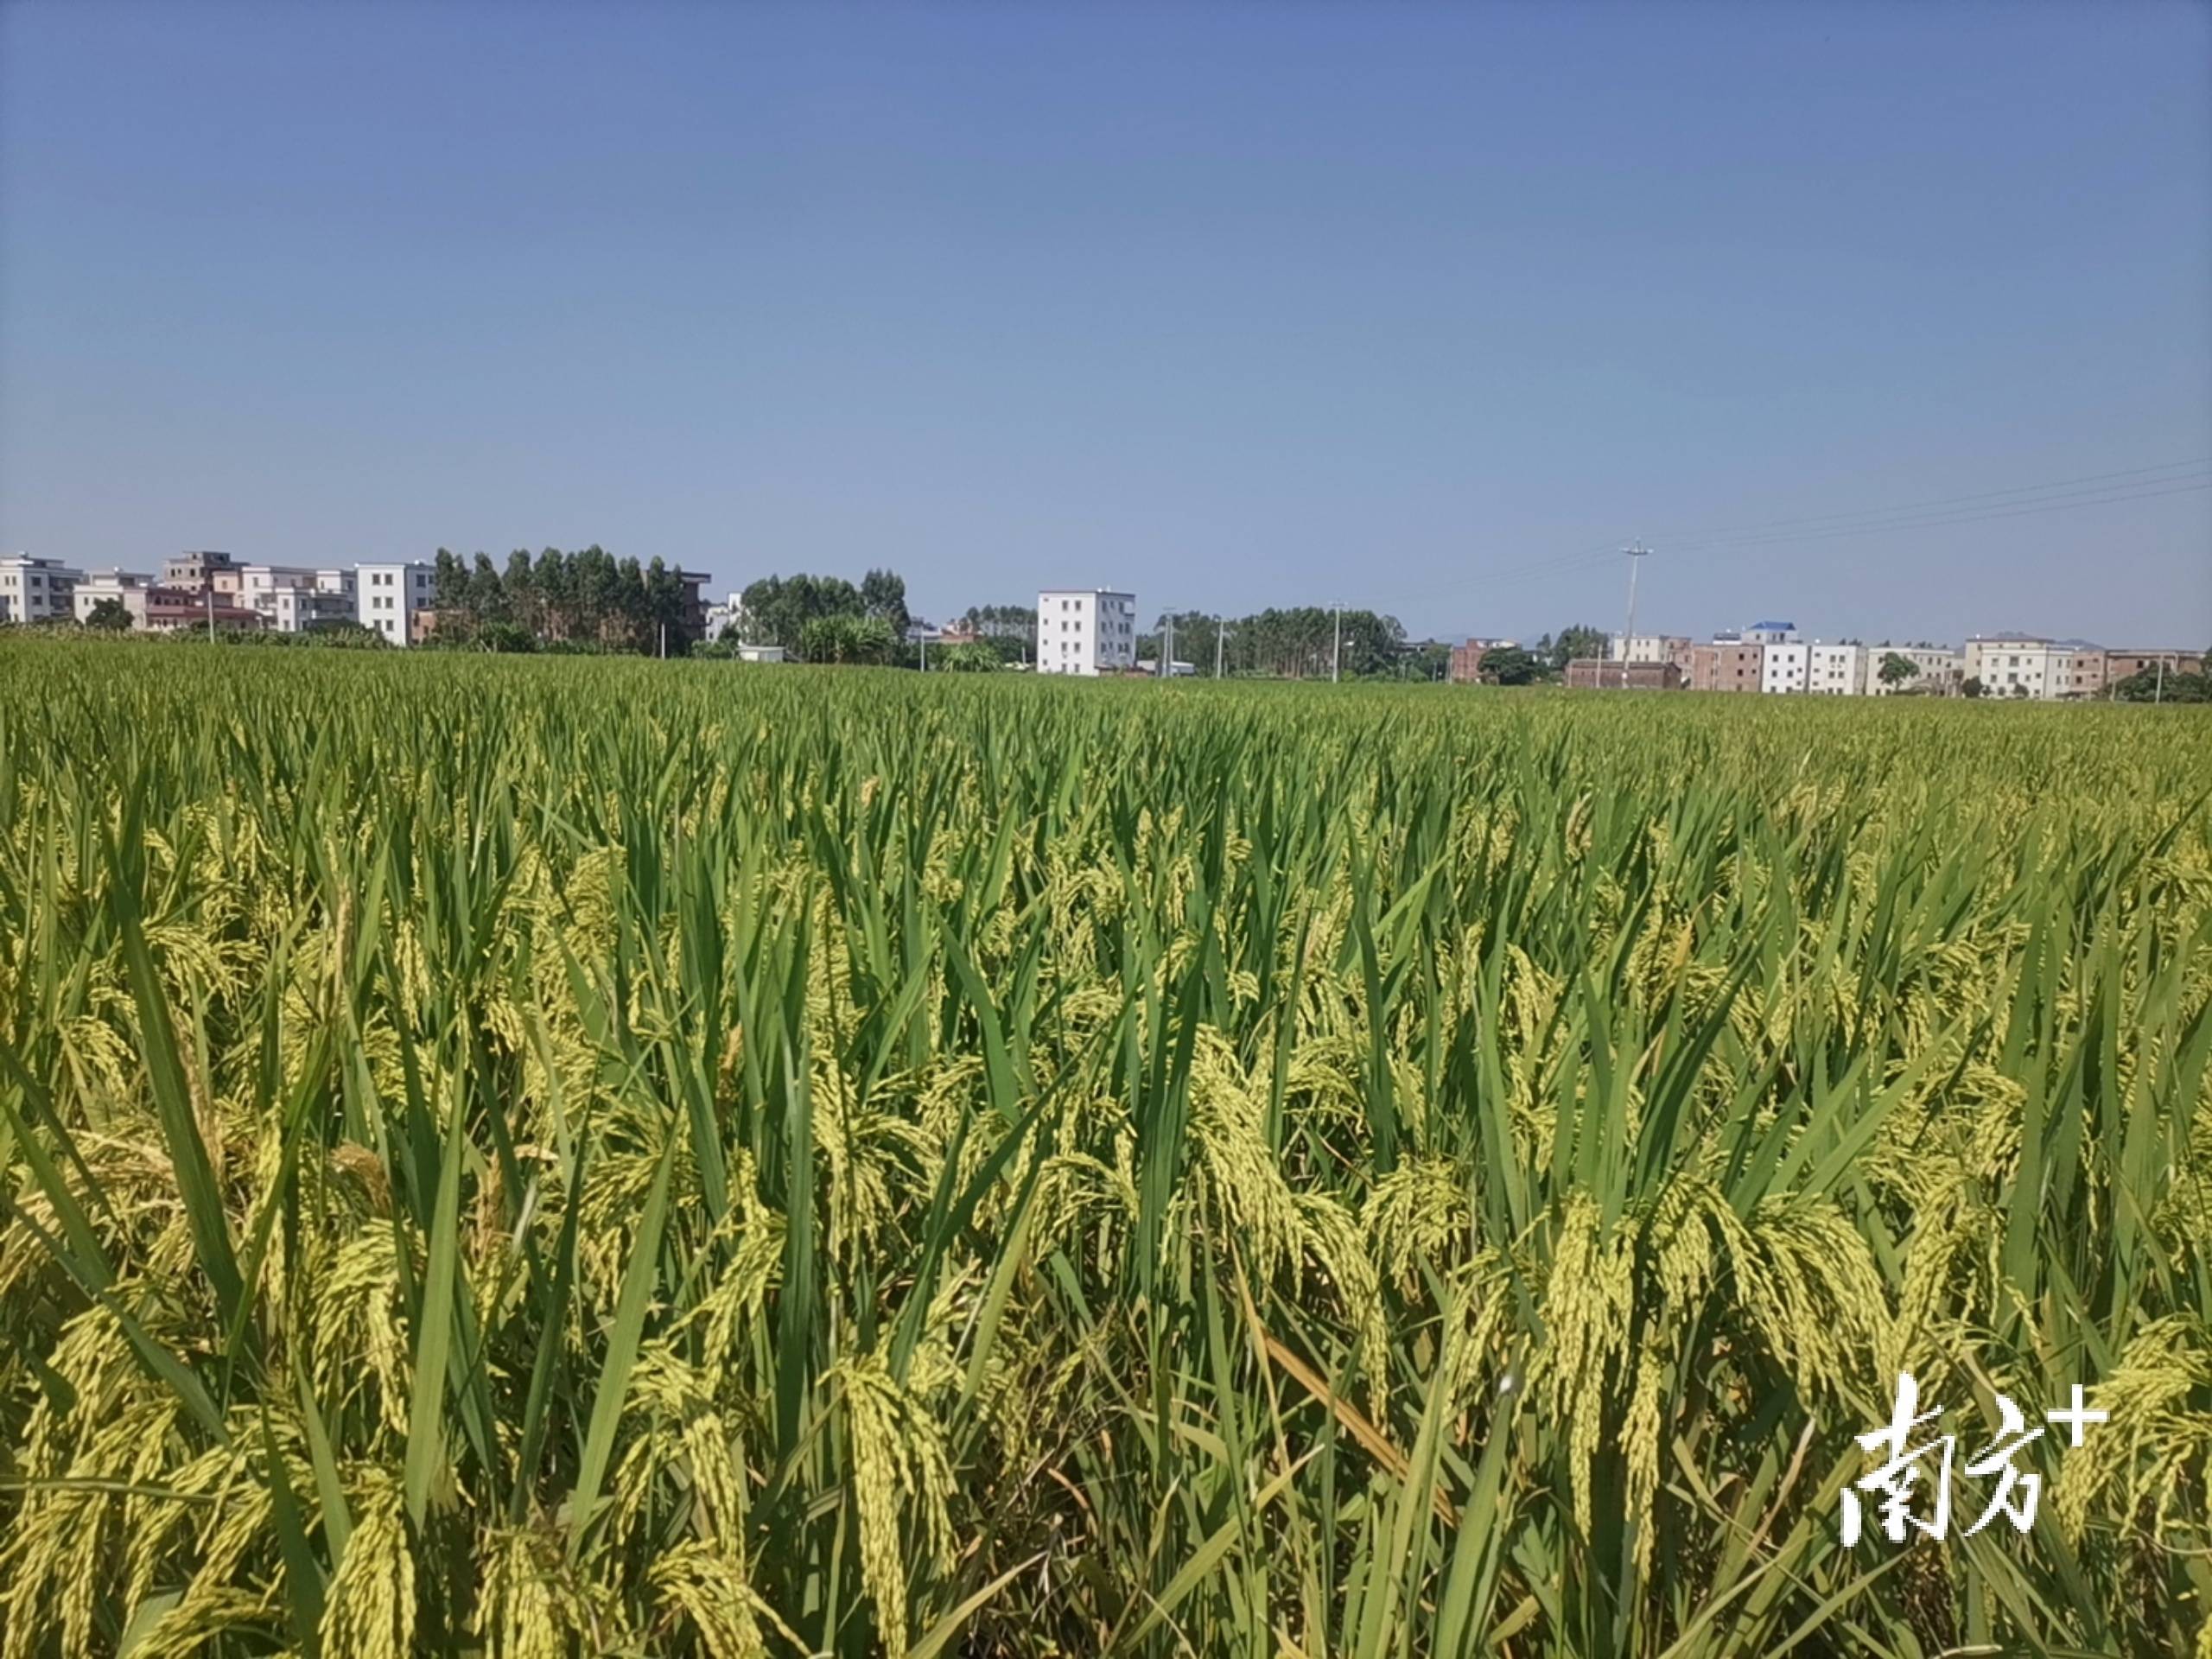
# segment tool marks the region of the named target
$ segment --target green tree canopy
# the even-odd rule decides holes
[[[1297,679],[1326,678],[1330,674],[1339,618],[1331,607],[1271,608],[1234,619],[1197,611],[1163,614],[1138,642],[1139,657],[1158,661],[1165,623],[1173,615],[1175,658],[1210,675],[1214,662],[1216,634],[1225,634],[1222,658],[1228,673]],[[1407,643],[1404,628],[1395,617],[1349,608],[1341,612],[1341,672],[1345,678],[1395,674]]]
[[[1554,671],[1563,672],[1570,661],[1577,659],[1605,659],[1611,649],[1611,636],[1603,630],[1586,625],[1577,624],[1562,630],[1552,641],[1548,664]]]
[[[1508,645],[1493,648],[1484,654],[1480,669],[1481,677],[1499,685],[1510,686],[1533,683],[1541,677],[1543,664],[1531,653],[1518,647]]]
[[[571,553],[549,547],[534,556],[521,548],[510,552],[504,570],[480,550],[467,559],[442,547],[435,557],[435,643],[454,646],[483,643],[482,635],[493,627],[516,630],[531,645],[556,645],[564,650],[658,651],[664,632],[670,655],[688,652],[692,641],[685,587],[677,569],[657,557],[643,566],[636,558],[619,559],[595,545]],[[513,648],[514,634],[501,633],[499,649]]]
[[[798,651],[807,662],[842,664],[882,664],[893,662],[899,643],[888,622],[880,617],[843,612],[810,618],[801,628]]]
[[[906,601],[906,585],[902,577],[891,570],[870,569],[864,575],[858,592],[866,615],[883,620],[891,629],[895,639],[903,640],[912,620]]]
[[[2116,700],[2134,702],[2200,703],[2212,701],[2212,675],[2168,672],[2161,678],[2155,666],[2113,683],[2112,694]]]
[[[820,619],[842,616],[857,619],[868,613],[859,589],[845,579],[798,573],[787,577],[771,575],[747,586],[741,599],[745,608],[749,643],[780,645],[795,652],[806,655],[803,634],[809,622]]]

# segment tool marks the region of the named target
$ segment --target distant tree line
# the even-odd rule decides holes
[[[620,652],[656,652],[664,633],[671,655],[688,651],[693,641],[684,587],[676,570],[658,556],[643,564],[634,557],[616,557],[595,545],[572,553],[549,547],[533,557],[525,549],[512,552],[503,570],[481,550],[467,559],[441,547],[435,556],[433,604],[438,616],[432,643],[499,650],[529,650],[543,645]]]
[[[1038,613],[1033,607],[989,605],[969,607],[962,618],[981,637],[1031,642],[1035,639]]]
[[[1216,638],[1221,637],[1220,661],[1229,674],[1297,679],[1329,677],[1341,630],[1341,673],[1347,677],[1395,674],[1407,646],[1405,630],[1396,618],[1365,610],[1305,607],[1270,609],[1230,619],[1198,611],[1163,613],[1137,641],[1138,657],[1158,662],[1172,621],[1173,658],[1210,674],[1217,659]]]
[[[1163,613],[1139,640],[1139,658],[1158,662],[1172,621],[1174,659],[1189,664],[1202,676],[1212,673],[1218,636],[1223,671],[1231,676],[1300,679],[1327,678],[1341,632],[1340,673],[1345,678],[1440,679],[1447,673],[1452,645],[1444,640],[1409,640],[1398,618],[1371,611],[1311,607],[1267,610],[1232,619],[1198,611]],[[1494,646],[1484,657],[1480,676],[1494,684],[1521,685],[1556,680],[1573,658],[1605,656],[1611,636],[1587,625],[1573,625],[1554,635],[1547,632],[1530,646]]]
[[[893,663],[901,659],[910,619],[903,577],[888,569],[870,569],[857,586],[844,578],[799,573],[786,576],[772,575],[753,582],[742,591],[742,644],[778,645],[801,660],[837,663]]]

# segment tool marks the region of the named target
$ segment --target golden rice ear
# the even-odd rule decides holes
[[[390,1215],[391,1195],[389,1177],[382,1160],[370,1148],[346,1141],[332,1149],[329,1160],[334,1169],[356,1181],[377,1214]]]
[[[687,1541],[662,1554],[651,1569],[650,1580],[671,1625],[688,1625],[711,1659],[766,1659],[772,1651],[761,1630],[761,1618],[769,1609],[746,1580],[741,1562],[696,1541]]]
[[[863,1580],[878,1611],[878,1640],[890,1659],[903,1659],[909,1643],[908,1574],[914,1564],[944,1573],[953,1565],[953,1535],[947,1501],[957,1488],[941,1427],[916,1395],[896,1381],[880,1354],[840,1363],[829,1378],[840,1390],[853,1463],[851,1493],[858,1518]]]
[[[333,1659],[400,1659],[413,1653],[416,1625],[416,1560],[404,1513],[403,1490],[396,1471],[373,1467],[361,1470],[346,1495],[353,1516],[352,1529],[327,1591],[321,1634],[324,1652]]]

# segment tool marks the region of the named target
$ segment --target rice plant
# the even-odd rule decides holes
[[[2191,710],[1026,681],[673,664],[202,652],[21,640],[0,658],[0,1659],[66,1655],[1280,1655],[2212,1654],[2212,740]],[[1902,1369],[1977,1427],[1999,1392],[2039,1408],[2082,1382],[2109,1418],[2079,1449],[2047,1434],[2019,1454],[2044,1494],[2032,1531],[1844,1547],[1837,1514]]]

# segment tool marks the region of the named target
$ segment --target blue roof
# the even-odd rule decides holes
[[[1761,620],[1751,625],[1751,629],[1756,631],[1795,630],[1796,626],[1793,621],[1774,620]]]

